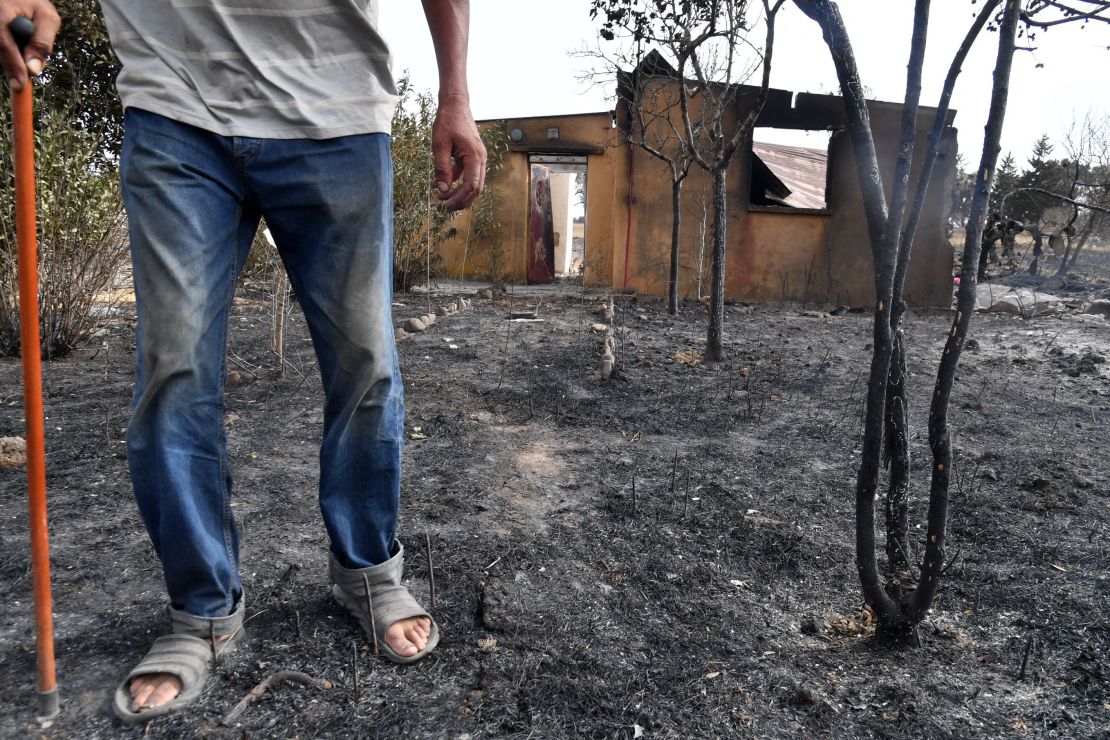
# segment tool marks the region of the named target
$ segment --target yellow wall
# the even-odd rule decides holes
[[[462,254],[466,250],[466,277],[481,279],[487,277],[490,241],[502,243],[506,278],[526,282],[529,169],[527,153],[588,153],[586,254],[587,284],[659,295],[666,294],[672,222],[671,177],[668,165],[639,148],[624,144],[608,113],[520,119],[485,124],[521,129],[525,135],[490,181],[503,227],[496,239],[466,245],[468,216],[458,218],[459,236],[441,248],[448,277],[462,276]],[[837,130],[829,141],[827,211],[809,212],[748,208],[751,148],[743,145],[727,175],[728,207],[726,273],[726,295],[732,299],[757,302],[782,300],[867,306],[875,299],[869,240],[851,145],[846,131]],[[914,305],[947,306],[951,301],[952,248],[944,236],[950,186],[955,173],[955,131],[949,128],[916,238],[906,289],[907,300]],[[684,184],[679,286],[680,297],[697,297],[697,258],[704,227],[705,245],[703,295],[709,293],[713,216],[711,177],[695,165]],[[816,115],[831,120],[843,115],[840,100],[831,96],[800,95],[774,90],[759,125],[812,126]],[[870,112],[881,168],[889,189],[897,152],[900,106],[873,102]],[[917,161],[923,156],[934,111],[923,110],[918,122]],[[558,143],[546,140],[549,127],[560,128]],[[628,228],[630,175],[632,226]]]
[[[612,128],[610,113],[604,112],[595,114],[516,119],[494,122],[482,122],[481,126],[500,126],[507,132],[517,127],[524,132],[525,139],[506,155],[502,168],[489,178],[488,187],[492,188],[501,229],[494,238],[467,243],[469,213],[460,214],[456,222],[459,235],[441,246],[442,268],[449,278],[487,279],[489,275],[490,245],[500,242],[503,252],[501,262],[505,278],[524,283],[527,279],[527,257],[528,194],[530,175],[528,153],[586,153],[588,170],[586,214],[587,227],[585,252],[587,267],[587,281],[595,285],[611,284],[613,263],[615,182],[617,162],[623,158],[619,147],[618,132]],[[551,127],[559,127],[561,136],[557,142],[547,141],[547,129]],[[465,272],[462,267],[464,252],[466,256]]]

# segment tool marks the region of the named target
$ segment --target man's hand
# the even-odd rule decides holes
[[[61,19],[52,3],[47,0],[0,0],[0,66],[11,90],[22,90],[29,80],[29,76],[41,73],[52,50],[55,38],[61,25]],[[22,56],[9,29],[11,23],[18,15],[28,18],[35,24],[35,31]]]
[[[469,32],[469,0],[422,0],[436,53],[440,77],[439,106],[433,129],[432,141],[435,166],[435,186],[439,198],[451,212],[469,206],[481,191],[485,178],[486,153],[470,110],[466,69]]]
[[[435,185],[438,197],[449,211],[457,211],[470,205],[482,190],[485,181],[487,152],[481,140],[467,101],[451,98],[442,98],[433,127],[432,140],[435,165]]]

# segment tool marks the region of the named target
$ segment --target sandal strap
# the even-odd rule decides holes
[[[208,675],[212,654],[208,641],[187,635],[169,634],[157,638],[150,649],[140,662],[128,674],[126,682],[138,676],[160,673],[172,674],[180,679],[183,685],[182,694],[186,693],[187,689],[205,681]]]
[[[372,591],[374,624],[375,631],[380,639],[384,639],[385,633],[392,624],[405,619],[431,616],[420,605],[404,586],[386,586]]]
[[[358,619],[363,629],[376,635],[386,656],[395,662],[406,663],[412,662],[428,654],[438,643],[438,629],[433,618],[416,600],[401,582],[403,566],[403,547],[397,542],[394,556],[384,563],[367,568],[352,569],[341,566],[333,553],[329,563],[329,574],[334,586],[333,593],[336,599]],[[432,625],[427,646],[415,656],[398,656],[384,642],[385,634],[390,626],[401,620],[421,617],[428,618]],[[373,611],[373,619],[371,624],[370,613],[371,606]],[[366,598],[368,588],[370,599]]]
[[[172,607],[168,608],[173,634],[187,635],[205,640],[227,638],[226,642],[230,642],[241,633],[244,620],[244,599],[240,598],[235,610],[227,616],[210,618],[198,617]]]

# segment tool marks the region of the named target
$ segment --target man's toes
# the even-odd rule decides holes
[[[154,690],[154,685],[149,676],[139,676],[132,680],[129,687],[133,702],[135,706],[140,706],[146,703],[148,698]]]
[[[133,700],[132,711],[138,711],[143,708],[158,706],[172,700],[179,695],[182,685],[179,678],[170,674],[153,674],[137,677],[132,680],[130,687]]]
[[[180,694],[181,686],[180,680],[175,677],[166,677],[157,687],[147,701],[150,706],[159,706],[173,700]]]
[[[418,646],[402,635],[391,638],[387,638],[387,641],[394,652],[403,657],[410,657],[420,651]]]
[[[412,657],[427,645],[427,636],[418,631],[419,619],[408,619],[396,623],[390,626],[386,634],[386,640],[394,652],[404,657]]]
[[[421,650],[427,645],[427,635],[421,632],[418,625],[414,623],[409,625],[405,631],[405,636],[409,642],[417,648],[417,651]]]

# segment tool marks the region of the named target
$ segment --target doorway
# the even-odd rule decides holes
[[[586,261],[586,191],[588,179],[587,157],[583,155],[566,155],[534,154],[529,157],[530,170],[528,240],[528,280],[530,284],[552,282],[557,279],[584,276]]]

